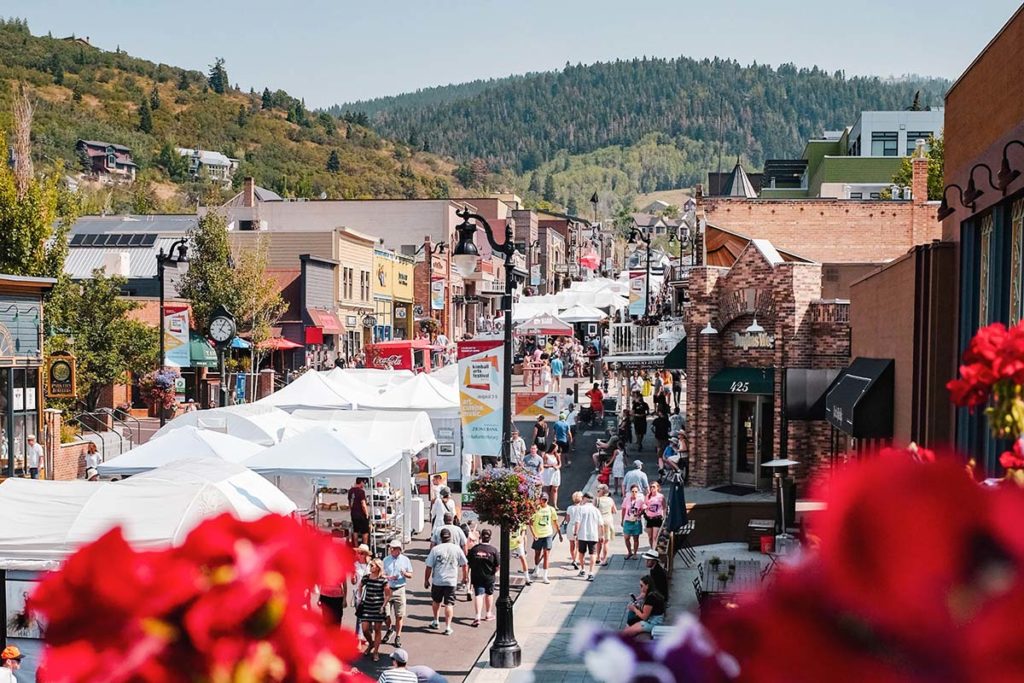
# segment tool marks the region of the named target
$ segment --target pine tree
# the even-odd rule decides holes
[[[553,177],[550,173],[545,177],[542,196],[545,201],[554,202],[556,197],[556,190]]]
[[[228,75],[224,66],[225,59],[218,57],[210,68],[208,76],[208,85],[213,91],[219,94],[224,94],[229,87],[229,82]]]
[[[160,108],[161,104],[161,100],[160,96],[159,91],[155,85],[150,94],[149,103],[150,101],[150,108],[155,111]]]
[[[189,89],[190,85],[190,81],[188,76],[188,72],[182,71],[179,79],[177,85],[177,89],[181,91],[185,91]]]
[[[53,77],[54,84],[62,85],[64,81],[64,71],[61,58],[59,54],[55,52],[51,55],[50,64],[50,72]]]
[[[248,113],[247,109],[245,105],[239,105],[239,107],[236,122],[239,127],[243,127],[246,125],[248,118]]]
[[[570,196],[567,204],[566,213],[572,216],[577,216],[579,212],[577,201],[575,196]]]
[[[539,194],[541,191],[541,186],[539,174],[538,172],[534,172],[530,174],[530,179],[528,187],[528,191],[535,194]]]
[[[268,88],[264,88],[262,95],[261,102],[261,106],[264,110],[272,108],[273,102],[271,94]]]
[[[143,99],[140,106],[140,116],[138,129],[143,132],[149,134],[153,132],[153,124],[150,106],[148,100]]]
[[[332,150],[326,164],[326,170],[332,173],[338,173],[341,169],[340,159],[336,150]]]

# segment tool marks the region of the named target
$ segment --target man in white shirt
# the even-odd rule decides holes
[[[518,429],[513,425],[510,445],[511,449],[511,460],[513,466],[521,466],[526,453],[526,446],[525,441],[521,436]]]
[[[445,635],[452,635],[451,623],[454,615],[455,593],[461,575],[463,582],[469,582],[468,561],[464,552],[452,542],[451,533],[445,528],[439,535],[440,543],[432,548],[425,560],[424,588],[431,591],[432,610],[433,618],[429,625],[431,629],[439,628],[439,611],[443,604],[445,613]]]
[[[400,649],[402,645],[401,639],[403,624],[407,607],[406,590],[406,582],[413,577],[413,566],[408,557],[404,555],[402,541],[395,539],[389,545],[389,555],[383,559],[384,574],[388,581],[391,592],[391,598],[387,605],[390,609],[385,619],[386,631],[381,641],[386,644],[391,634],[395,634],[394,646]],[[392,616],[394,616],[394,623],[392,626]]]
[[[585,492],[581,503],[577,508],[573,533],[576,539],[577,555],[577,560],[580,566],[579,577],[586,575],[587,581],[593,581],[597,554],[598,540],[603,537],[604,529],[604,523],[600,512],[593,503],[593,495],[589,492]],[[589,553],[589,573],[584,570],[584,557]]]
[[[32,479],[39,479],[40,464],[44,455],[43,447],[36,442],[36,438],[34,434],[30,434],[26,437],[27,445],[27,452],[26,456],[29,473]]]
[[[16,683],[14,672],[20,669],[21,662],[24,657],[21,653],[18,647],[12,645],[3,649],[2,654],[0,654],[0,683]]]
[[[450,488],[446,487],[442,487],[439,492],[439,496],[435,499],[431,509],[432,531],[438,530],[444,523],[444,515],[448,513],[454,515],[456,511],[456,507],[454,502],[451,498]]]

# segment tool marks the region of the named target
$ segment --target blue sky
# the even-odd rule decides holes
[[[730,57],[744,63],[818,65],[830,71],[887,76],[914,73],[956,78],[1019,6],[1018,0],[919,0],[887,1],[719,0],[715,2],[684,0],[418,0],[305,0],[238,0],[3,0],[0,14],[27,18],[34,34],[89,36],[94,45],[112,50],[117,46],[138,57],[204,71],[217,55],[225,58],[230,79],[245,88],[283,88],[313,107],[402,92],[422,87],[562,67],[566,61],[587,63],[639,56]]]

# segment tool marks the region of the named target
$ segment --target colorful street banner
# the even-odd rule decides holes
[[[530,286],[538,286],[542,283],[541,274],[541,268],[540,264],[533,264],[530,269]]]
[[[166,304],[164,308],[164,320],[163,320],[165,347],[164,365],[168,367],[189,367],[191,364],[189,328],[189,309],[187,305],[177,304]]]
[[[431,285],[431,310],[443,310],[445,301],[445,282],[444,277],[432,276]]]
[[[463,452],[469,454],[483,456],[499,456],[501,452],[502,426],[502,403],[504,396],[502,375],[504,355],[504,340],[476,339],[458,342],[458,369],[460,380],[460,410],[463,429]]]
[[[628,313],[632,316],[643,316],[646,312],[646,271],[630,271],[629,276],[629,304]]]
[[[557,420],[560,410],[564,403],[560,394],[541,392],[530,392],[515,394],[515,420],[535,419],[542,414],[546,420],[552,421]]]

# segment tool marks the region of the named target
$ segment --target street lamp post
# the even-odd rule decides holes
[[[510,220],[506,222],[504,243],[495,242],[492,228],[482,216],[472,213],[467,208],[455,212],[463,221],[456,229],[460,240],[451,252],[455,267],[464,277],[473,274],[480,256],[473,238],[477,228],[477,223],[481,224],[492,250],[504,256],[505,290],[500,302],[504,311],[503,342],[503,389],[501,457],[503,466],[507,468],[512,466],[510,448],[512,408],[512,295],[516,282],[513,259],[515,253],[514,236],[514,223]],[[500,576],[495,639],[490,650],[490,665],[496,668],[514,668],[519,666],[521,659],[521,650],[514,633],[512,601],[510,595],[510,529],[503,524],[500,535]]]
[[[650,235],[646,235],[635,227],[631,230],[628,242],[631,244],[636,244],[638,239],[644,243],[646,247],[646,268],[645,301],[645,316],[650,316],[650,283],[651,267],[650,260],[652,239]]]
[[[165,268],[168,263],[178,264],[187,261],[187,243],[184,238],[177,240],[170,245],[167,254],[161,247],[157,255],[157,275],[159,291],[159,352],[158,367],[162,370],[165,366],[165,288]],[[165,412],[162,408],[159,412],[160,427],[164,426],[166,422]]]

